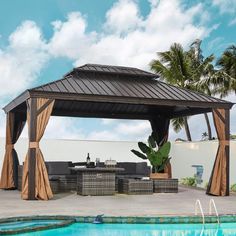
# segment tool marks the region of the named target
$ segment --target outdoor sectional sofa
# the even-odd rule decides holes
[[[76,191],[76,184],[77,178],[76,173],[69,168],[76,166],[72,162],[56,161],[51,161],[49,162],[45,162],[47,169],[50,183],[53,193],[67,192],[72,191]],[[150,168],[146,162],[137,162],[139,163],[131,162],[118,162],[116,167],[120,168],[124,168],[124,171],[116,173],[116,191],[118,191],[118,183],[120,179],[140,179],[143,177],[148,177],[150,174]],[[22,167],[21,164],[18,168],[18,188],[21,192]],[[104,166],[104,163],[100,163],[99,166],[102,167]]]
[[[75,191],[76,189],[76,182],[77,178],[76,173],[74,173],[68,168],[73,166],[72,162],[56,161],[52,161],[50,162],[45,162],[47,169],[51,188],[54,194],[55,193],[59,193],[64,192]],[[21,190],[22,174],[22,170],[23,166],[21,164],[18,168],[18,190],[22,191]]]

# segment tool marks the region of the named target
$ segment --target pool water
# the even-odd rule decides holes
[[[236,235],[236,223],[223,223],[219,226],[216,224],[206,224],[203,228],[203,225],[199,224],[99,224],[79,223],[75,223],[66,227],[60,228],[21,234],[17,235],[26,236],[54,236],[52,235],[61,236],[69,235],[74,236],[122,236],[182,236],[231,236]]]
[[[0,231],[11,230],[22,229],[36,227],[51,225],[54,225],[61,222],[61,220],[32,220],[30,221],[16,221],[5,223],[1,223],[0,226]]]

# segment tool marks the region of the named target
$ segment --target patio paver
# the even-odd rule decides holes
[[[89,216],[93,216],[99,214],[104,214],[108,216],[149,216],[172,215],[193,215],[194,211],[194,206],[196,199],[200,199],[202,203],[205,214],[208,212],[208,206],[210,198],[214,198],[216,204],[219,212],[219,214],[236,214],[236,195],[232,195],[228,197],[214,197],[206,195],[204,191],[200,190],[179,187],[179,193],[170,193],[147,195],[133,195],[117,194],[113,196],[80,196],[75,193],[60,194],[55,195],[54,199],[49,201],[25,201],[21,200],[19,191],[6,191],[0,190],[0,218],[17,216],[36,215],[66,215]]]

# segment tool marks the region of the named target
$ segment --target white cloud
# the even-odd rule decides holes
[[[58,20],[53,22],[52,23],[54,29],[54,33],[48,45],[48,49],[51,54],[56,57],[67,57],[71,59],[78,59],[81,55],[85,54],[89,47],[93,42],[96,37],[96,33],[92,32],[87,34],[85,33],[87,23],[85,18],[78,12],[73,12],[68,14],[67,21],[63,22]]]
[[[9,40],[9,45],[4,49],[0,49],[0,76],[1,74],[0,83],[0,98],[6,100],[6,96],[14,96],[28,87],[32,85],[30,84],[35,81],[46,62],[47,62],[48,58],[45,47],[46,47],[46,43],[43,39],[41,31],[35,23],[31,21],[25,21],[10,35]]]
[[[217,6],[218,8],[219,6],[220,12],[221,14],[226,13],[234,14],[236,11],[236,0],[213,0],[213,5]]]
[[[186,10],[178,0],[166,1],[151,1],[151,9],[148,15],[144,17],[140,14],[137,2],[133,0],[120,0],[113,5],[106,15],[106,20],[102,32],[87,32],[86,25],[86,18],[77,12],[69,14],[66,21],[57,21],[53,23],[54,27],[54,34],[48,46],[51,54],[55,56],[67,57],[75,61],[74,65],[77,66],[86,63],[97,63],[133,66],[148,69],[149,62],[154,58],[157,51],[167,50],[174,41],[179,42],[186,46],[190,44],[195,38],[205,38],[209,33],[209,29],[202,24],[205,21],[207,13],[202,4],[197,4]]]
[[[229,26],[233,26],[236,25],[236,18],[232,19],[229,23]]]
[[[143,136],[146,134],[151,132],[151,128],[149,121],[129,121],[131,122],[123,123],[118,124],[116,128],[115,129],[116,132],[125,136],[129,136],[134,138],[137,137]]]
[[[138,27],[139,28],[142,23],[142,16],[140,15],[138,6],[134,1],[130,0],[121,0],[116,2],[112,8],[106,13],[106,17],[107,21],[105,25],[104,26],[105,30],[108,30],[112,32],[120,34],[121,33],[126,33],[130,31],[134,30]]]
[[[226,46],[225,41],[224,43],[224,38],[222,37],[217,37],[213,38],[210,42],[209,40],[208,46],[208,50],[210,51],[214,51],[215,53],[221,51],[219,50],[223,50]]]
[[[147,136],[151,133],[151,127],[149,122],[147,121],[141,121],[125,120],[127,121],[121,120],[114,120],[111,127],[108,129],[100,131],[94,131],[89,134],[84,139],[101,140],[146,140]],[[104,120],[100,120],[102,121],[100,122],[104,124]]]
[[[50,117],[50,119],[44,135],[45,138],[67,139],[85,139],[84,131],[83,130],[81,126],[75,125],[78,123],[78,119],[73,118],[59,117]]]
[[[109,125],[113,124],[118,120],[113,119],[109,119],[103,118],[102,120],[101,118],[101,123],[105,125]]]

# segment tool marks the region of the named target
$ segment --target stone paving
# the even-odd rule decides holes
[[[185,215],[194,215],[194,207],[196,199],[200,199],[201,200],[205,215],[208,213],[209,205],[209,201],[212,197],[215,201],[219,214],[236,214],[236,195],[232,195],[228,197],[214,197],[206,195],[205,191],[180,187],[179,193],[167,193],[148,195],[131,195],[117,194],[113,196],[80,196],[75,193],[59,194],[55,195],[53,200],[47,201],[27,201],[21,200],[19,191],[6,191],[0,190],[0,218],[17,216],[36,215],[65,215],[88,216],[94,216],[98,214],[103,214],[107,216],[144,216]]]

